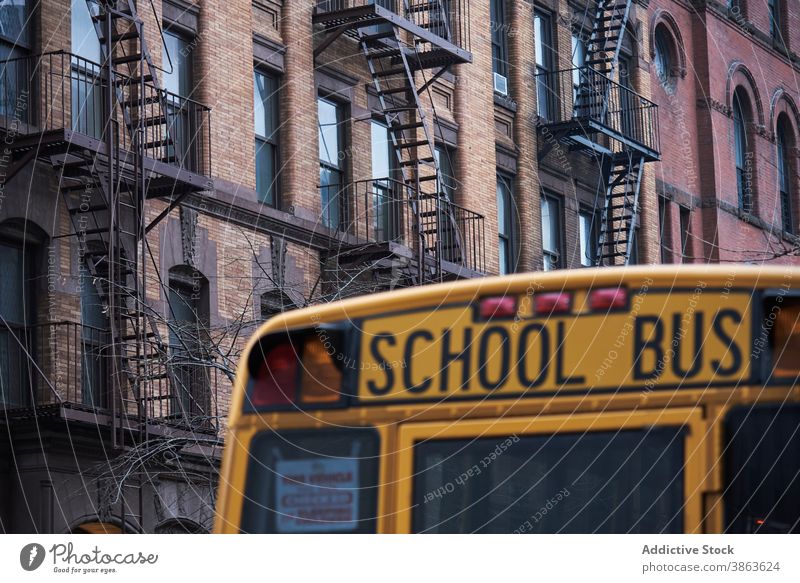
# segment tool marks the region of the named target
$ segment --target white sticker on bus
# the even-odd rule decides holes
[[[348,531],[357,528],[358,508],[358,461],[354,459],[304,459],[302,460],[281,460],[276,463],[277,482],[276,491],[277,532],[294,533],[328,531]]]

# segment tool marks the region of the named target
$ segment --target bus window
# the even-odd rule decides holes
[[[726,487],[724,495],[727,533],[800,533],[800,405],[767,405],[733,409],[726,418],[726,442],[725,461]]]
[[[321,532],[354,533],[375,532],[379,449],[377,433],[371,429],[349,429],[347,430],[274,433],[264,432],[257,435],[252,440],[241,523],[241,533],[317,533]]]
[[[415,532],[548,533],[682,533],[684,441],[682,428],[671,427],[637,431],[599,432],[521,437],[517,441],[492,438],[469,440],[429,441],[415,445],[414,515],[413,522]]]

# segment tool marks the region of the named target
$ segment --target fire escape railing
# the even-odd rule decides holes
[[[70,321],[59,321],[27,326],[10,325],[0,327],[0,409],[26,409],[55,404],[67,404],[91,409],[100,413],[109,413],[111,408],[108,376],[111,370],[110,331]],[[218,398],[223,384],[213,358],[206,354],[202,360],[181,356],[186,352],[179,347],[168,347],[181,388],[173,392],[166,377],[149,380],[151,389],[148,394],[147,418],[154,421],[199,430],[217,431],[218,427]],[[133,417],[138,413],[133,409],[127,412]]]
[[[415,25],[466,51],[471,51],[470,40],[470,23],[469,0],[317,0],[315,11],[317,15],[338,13],[361,8],[372,8],[376,7],[388,10]]]
[[[484,216],[443,198],[428,194],[408,193],[409,187],[401,181],[392,179],[368,179],[349,183],[343,187],[336,185],[318,187],[329,190],[322,199],[339,202],[335,211],[327,209],[326,217],[340,217],[337,224],[327,224],[344,236],[350,237],[349,242],[356,247],[368,243],[396,242],[415,250],[421,243],[427,250],[423,254],[435,260],[437,252],[443,261],[453,263],[476,272],[484,272],[486,267],[485,222]],[[448,213],[455,219],[452,223],[446,219]]]
[[[34,135],[49,131],[66,129],[100,139],[104,130],[104,120],[108,119],[105,96],[109,86],[102,65],[67,52],[58,51],[6,60],[0,67],[0,127],[13,128],[15,136]],[[151,83],[144,83],[144,111],[135,112],[140,118],[154,120],[141,129],[141,139],[146,157],[206,176],[211,176],[211,129],[210,108],[191,99],[160,90],[166,97],[168,112],[166,118],[158,114],[159,90]],[[115,140],[121,151],[133,151],[132,136],[125,130],[122,116],[118,113],[113,119]],[[135,85],[137,80],[116,72],[116,84]]]
[[[629,88],[613,80],[589,66],[536,74],[537,94],[539,98],[539,116],[541,125],[560,124],[574,122],[593,124],[602,132],[630,145],[643,147],[650,151],[658,152],[660,147],[657,105]],[[593,131],[587,127],[587,132]]]

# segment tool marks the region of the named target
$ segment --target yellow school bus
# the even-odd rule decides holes
[[[484,532],[517,533],[611,533],[796,532],[800,527],[800,272],[791,268],[666,266],[592,269],[528,274],[440,284],[351,299],[282,314],[266,322],[251,339],[240,363],[232,400],[221,474],[215,532],[333,533]]]

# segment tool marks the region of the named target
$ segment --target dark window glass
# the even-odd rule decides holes
[[[800,405],[760,406],[736,408],[730,412],[725,421],[726,445],[724,455],[726,483],[724,493],[726,524],[726,532],[737,533],[800,533]]]
[[[194,425],[211,421],[211,408],[209,388],[207,342],[208,336],[209,306],[208,282],[202,274],[187,266],[180,266],[170,270],[169,275],[168,306],[169,335],[172,370],[176,385],[174,389],[173,414]]]
[[[508,78],[508,56],[507,27],[505,15],[505,0],[490,0],[490,20],[492,44],[493,72],[504,77]]]
[[[659,26],[656,30],[654,40],[655,57],[654,61],[657,75],[660,81],[665,87],[669,86],[672,76],[671,72],[672,68],[670,50],[670,41],[668,36],[663,27]]]
[[[543,194],[541,198],[542,241],[544,270],[547,271],[562,267],[561,250],[562,223],[560,203],[558,199],[549,195]]]
[[[498,174],[496,191],[497,193],[497,205],[499,248],[499,274],[504,274],[513,273],[516,269],[516,264],[513,233],[513,218],[514,206],[512,186],[510,178]]]
[[[432,440],[414,446],[413,527],[415,532],[478,533],[677,533],[682,532],[684,442],[682,429],[669,427],[639,431],[597,432],[504,438],[484,438],[472,440]]]
[[[254,100],[256,189],[260,201],[272,206],[277,206],[278,142],[278,83],[276,78],[258,71],[254,71]]]
[[[681,239],[681,254],[682,262],[686,263],[690,262],[690,258],[687,255],[689,248],[688,249],[690,233],[690,209],[681,205],[679,209],[680,235]]]
[[[553,88],[555,84],[552,77],[552,22],[550,16],[542,12],[536,11],[534,18],[536,77],[538,115],[545,120],[552,120],[555,113],[556,96]]]
[[[110,355],[109,348],[109,325],[106,313],[106,305],[101,296],[97,286],[98,282],[103,286],[103,280],[107,280],[107,275],[96,278],[91,274],[86,266],[82,264],[80,280],[82,360],[81,364],[82,390],[81,399],[84,404],[96,407],[107,407],[106,397],[107,367]]]
[[[778,177],[782,227],[785,232],[794,233],[794,227],[792,197],[792,163],[789,156],[789,142],[787,139],[788,132],[785,120],[779,120],[778,129],[776,134]]]
[[[343,228],[342,217],[342,210],[344,186],[344,166],[346,154],[345,150],[343,124],[344,115],[342,106],[334,102],[323,98],[318,98],[318,109],[320,176],[320,189],[322,209],[321,219],[323,225],[335,229]]]
[[[671,211],[671,203],[662,197],[659,197],[659,211],[660,231],[661,263],[668,264],[673,262],[672,228]]]
[[[14,240],[0,240],[0,287],[0,313],[7,324],[0,326],[0,404],[9,407],[23,407],[30,404],[30,385],[32,372],[25,351],[32,351],[32,332],[28,327],[34,322],[34,264],[32,260],[34,249],[30,246]]]
[[[747,213],[752,212],[752,202],[751,163],[746,125],[749,121],[744,112],[742,93],[738,90],[734,92],[733,101],[734,141],[737,180],[738,202],[740,210]]]
[[[247,475],[240,531],[247,533],[375,533],[376,525],[379,448],[377,433],[371,429],[351,429],[353,430],[274,433],[264,432],[255,436],[250,447],[250,461]]]
[[[770,36],[775,40],[780,40],[782,31],[781,32],[782,21],[781,14],[782,4],[781,0],[768,0],[768,9],[770,21]]]

